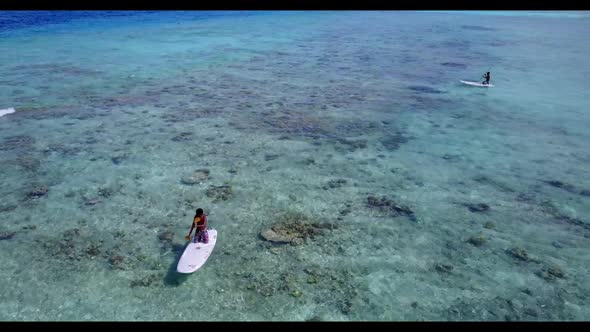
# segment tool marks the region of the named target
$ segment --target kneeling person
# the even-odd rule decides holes
[[[191,232],[196,228],[196,231],[193,240],[195,243],[199,242],[207,244],[209,239],[208,240],[207,225],[207,215],[203,213],[203,209],[199,208],[196,211],[189,233],[185,238],[190,241]]]

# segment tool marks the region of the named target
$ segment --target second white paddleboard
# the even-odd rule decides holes
[[[460,82],[467,85],[481,87],[494,87],[494,85],[492,84],[484,84],[477,82],[467,81],[461,80]]]

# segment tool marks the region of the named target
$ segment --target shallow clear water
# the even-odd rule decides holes
[[[587,12],[534,13],[512,12],[363,12],[0,12],[0,109],[14,107],[17,112],[0,117],[0,281],[0,320],[589,320],[590,256],[589,100],[587,89],[590,16]],[[209,214],[209,226],[220,231],[216,247],[205,267],[189,276],[174,272],[195,210],[200,206]],[[282,245],[266,241],[260,234],[279,221],[301,220],[326,226],[297,243]],[[460,85],[459,80],[478,80],[489,69],[495,87],[484,89]],[[210,170],[201,182],[185,180],[197,169]]]

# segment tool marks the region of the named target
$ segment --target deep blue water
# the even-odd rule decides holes
[[[33,27],[41,29],[51,25],[89,19],[102,19],[109,20],[123,17],[128,19],[132,17],[144,21],[152,21],[167,22],[179,19],[195,20],[231,16],[248,16],[259,15],[267,13],[262,11],[155,11],[138,11],[132,10],[100,11],[96,10],[84,11],[71,10],[31,11],[24,10],[22,11],[0,11],[0,32],[13,30],[23,28]]]

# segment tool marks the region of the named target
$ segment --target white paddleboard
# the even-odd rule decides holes
[[[9,108],[7,109],[0,109],[0,117],[4,116],[5,115],[10,114],[15,112],[15,109],[13,108]]]
[[[185,249],[178,263],[177,268],[178,273],[192,273],[202,267],[209,257],[212,252],[214,247],[216,243],[217,235],[217,231],[213,229],[208,229],[209,241],[207,244],[201,243],[194,243],[192,237],[190,242]]]
[[[472,86],[485,87],[494,87],[494,85],[492,84],[483,84],[479,82],[466,81],[462,80],[459,82],[461,82],[468,85]]]

